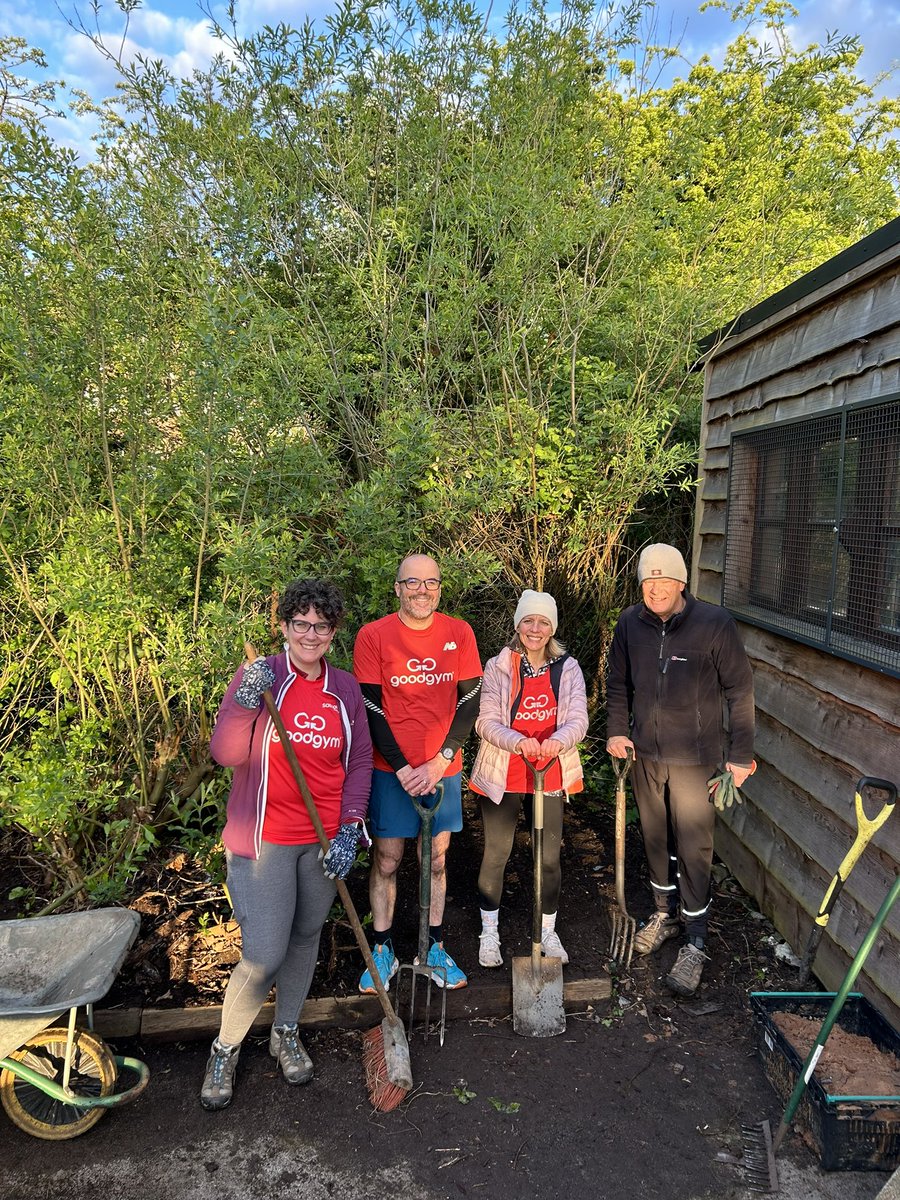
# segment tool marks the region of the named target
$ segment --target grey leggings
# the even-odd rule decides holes
[[[266,1000],[273,982],[276,986],[275,1026],[296,1022],[309,990],[315,968],[321,931],[336,894],[336,884],[324,875],[317,845],[279,845],[263,842],[258,860],[227,853],[227,885],[242,935],[242,957],[232,974],[226,990],[219,1038],[228,1045],[241,1043]]]
[[[482,908],[489,911],[499,909],[502,892],[504,872],[511,852],[520,810],[524,805],[526,818],[531,825],[533,805],[532,794],[505,793],[500,802],[496,803],[486,797],[480,797],[484,834],[484,852],[478,880],[479,900]],[[564,793],[544,793],[543,867],[542,911],[545,915],[557,912],[561,885],[560,857],[563,817]]]

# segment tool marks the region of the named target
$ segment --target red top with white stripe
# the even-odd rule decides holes
[[[283,699],[280,714],[329,839],[336,833],[340,823],[341,798],[345,775],[342,759],[344,732],[337,700],[324,692],[324,670],[316,680],[310,680],[299,673]],[[262,837],[265,842],[287,845],[316,843],[318,839],[277,733],[273,731],[269,745],[268,762],[269,783]]]

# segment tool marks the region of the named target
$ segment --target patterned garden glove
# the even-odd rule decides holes
[[[323,869],[327,878],[345,879],[351,869],[356,858],[358,844],[362,842],[365,849],[371,844],[364,824],[346,823],[341,825],[335,836],[331,841],[329,849],[323,858]]]
[[[271,689],[275,682],[275,674],[264,658],[258,658],[253,662],[244,664],[242,681],[235,693],[235,699],[239,705],[249,710],[255,710],[259,708],[264,692]]]

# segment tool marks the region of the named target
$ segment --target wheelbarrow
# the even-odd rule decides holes
[[[149,1083],[149,1068],[139,1060],[113,1055],[100,1037],[93,1032],[93,1004],[107,993],[139,929],[140,915],[127,909],[109,908],[0,922],[0,1101],[13,1123],[32,1136],[49,1140],[70,1139],[91,1129],[109,1108],[135,1100]],[[126,1090],[115,1092],[120,1068],[137,1074],[137,1082]],[[77,1010],[85,1005],[89,1029],[76,1026]],[[68,1011],[68,1023],[58,1026],[53,1023]]]

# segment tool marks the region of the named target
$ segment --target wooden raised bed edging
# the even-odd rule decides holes
[[[187,1041],[215,1036],[219,1028],[222,1005],[212,1005],[185,1009],[96,1009],[94,1016],[95,1030],[105,1038],[137,1038],[147,1042]],[[307,1028],[369,1028],[381,1022],[381,1010],[376,997],[356,996],[308,999],[301,1013],[300,1026]],[[506,978],[494,984],[477,983],[459,991],[451,991],[447,998],[448,1019],[503,1018],[512,1012],[511,980]],[[571,981],[564,985],[564,1003],[567,1011],[574,1011],[611,998],[611,980],[605,972],[598,977]],[[265,1004],[250,1031],[260,1035],[268,1031],[273,1019],[274,1004]]]

